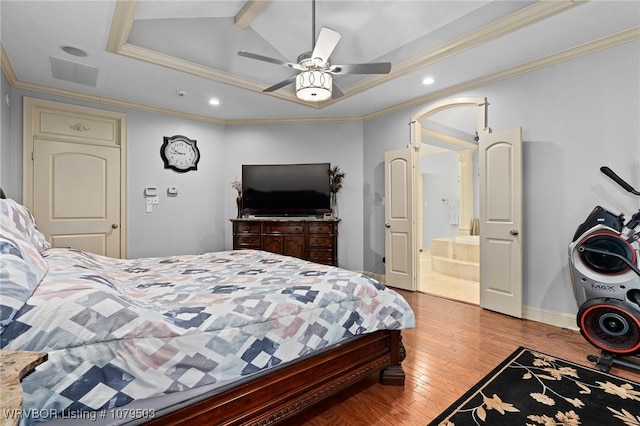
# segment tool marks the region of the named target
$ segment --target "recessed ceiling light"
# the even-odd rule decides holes
[[[430,77],[426,77],[422,80],[422,84],[427,85],[433,84],[435,82],[434,78]]]
[[[88,56],[88,53],[81,49],[76,47],[70,46],[68,46],[64,45],[66,46],[61,46],[61,50],[71,55],[78,57],[84,57]]]
[[[209,104],[213,105],[215,106],[220,105],[220,101],[217,99],[213,98],[209,100]]]

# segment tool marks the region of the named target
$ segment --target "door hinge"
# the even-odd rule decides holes
[[[34,153],[32,150],[31,157],[32,161],[34,161]]]

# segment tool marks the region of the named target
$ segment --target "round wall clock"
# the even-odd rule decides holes
[[[192,140],[184,136],[178,135],[170,137],[164,137],[164,142],[160,150],[161,156],[164,162],[164,168],[168,168],[183,173],[192,170],[197,170],[197,165],[200,158],[200,153],[196,144],[196,140]]]

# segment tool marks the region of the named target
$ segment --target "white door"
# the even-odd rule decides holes
[[[39,227],[54,247],[71,247],[90,252],[115,257],[126,257],[126,148],[127,120],[125,114],[34,98],[23,97],[23,108],[24,136],[23,143],[23,203],[33,214]]]
[[[397,288],[414,291],[418,264],[414,258],[417,257],[416,236],[413,228],[414,224],[414,193],[415,151],[411,148],[385,152],[385,255],[386,259],[385,264],[386,284]]]
[[[520,318],[522,317],[522,143],[522,128],[517,128],[493,133],[481,133],[479,138],[480,182],[480,306],[484,308]]]
[[[121,257],[120,246],[120,151],[119,147],[34,139],[33,144],[33,203],[32,210],[39,227],[53,247],[71,247],[85,251],[117,258]]]

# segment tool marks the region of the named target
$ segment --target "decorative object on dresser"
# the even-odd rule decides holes
[[[164,168],[168,168],[181,173],[184,173],[191,170],[197,170],[197,165],[200,159],[200,153],[197,145],[197,141],[193,140],[181,135],[177,135],[170,137],[164,137],[164,141],[160,151],[164,164]]]
[[[329,181],[331,196],[331,212],[334,217],[338,218],[337,207],[337,193],[341,190],[343,183],[342,183],[346,175],[344,172],[340,170],[339,166],[335,166],[332,168],[328,168],[327,172],[329,176]]]
[[[305,218],[243,218],[239,219],[231,219],[233,226],[233,249],[257,249],[296,257],[313,262],[338,266],[337,240],[339,219],[331,218],[327,219]]]
[[[238,218],[242,217],[242,199],[243,195],[242,190],[242,183],[236,179],[233,183],[232,181],[232,186],[237,192],[236,198],[237,210],[237,216]]]

